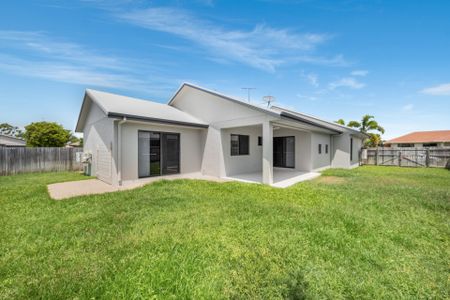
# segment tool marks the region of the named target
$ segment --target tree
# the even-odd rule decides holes
[[[69,142],[72,135],[70,131],[63,128],[63,126],[54,122],[33,122],[25,127],[26,131],[25,132],[24,137],[28,146],[35,147],[63,147]]]
[[[370,147],[377,147],[381,142],[381,138],[380,134],[371,132],[372,131],[377,131],[384,135],[385,129],[379,125],[377,121],[375,121],[374,116],[368,115],[364,115],[360,122],[356,121],[351,121],[347,123],[347,127],[357,128],[361,133],[368,134],[370,137],[364,141],[365,146]],[[334,122],[341,125],[345,125],[345,122],[342,118]]]
[[[336,121],[334,122],[341,125],[343,125],[345,126],[345,121],[342,119],[340,119]]]
[[[7,123],[0,123],[0,134],[15,137],[22,137],[23,135],[23,131],[16,126],[11,125]]]
[[[379,126],[377,121],[374,120],[374,116],[368,115],[364,115],[362,118],[361,122],[354,121],[350,121],[347,125],[349,127],[357,128],[360,132],[365,133],[367,134],[369,131],[373,131],[374,130],[384,134],[385,131],[383,127]]]
[[[381,142],[381,138],[380,134],[374,133],[369,133],[369,138],[365,140],[365,144],[364,142],[365,147],[376,147],[380,145],[382,141]]]

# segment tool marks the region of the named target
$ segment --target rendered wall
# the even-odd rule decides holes
[[[285,128],[280,128],[273,131],[273,137],[291,136],[295,136],[295,169],[301,171],[309,171],[312,169],[311,154],[311,133],[303,131],[296,130]]]
[[[336,135],[332,136],[332,164],[331,164],[333,168],[350,168],[350,153],[349,155],[350,147],[350,136],[347,132],[340,135]]]
[[[88,152],[92,153],[92,157],[91,174],[101,180],[111,184],[115,183],[116,175],[115,162],[113,158],[113,140],[114,135],[113,124],[113,120],[107,117],[105,114],[95,103],[91,102],[88,116],[87,116],[83,132],[84,144],[84,152]]]
[[[245,173],[258,172],[262,172],[262,146],[258,146],[258,136],[262,136],[262,126],[253,126],[249,127],[242,127],[230,129],[222,129],[222,146],[224,158],[226,175],[228,176]],[[231,156],[231,134],[249,135],[249,155]]]
[[[318,170],[331,167],[331,136],[328,134],[314,132],[312,135],[311,149],[312,155],[312,170]],[[320,143],[321,147],[321,152],[320,155],[318,149]],[[328,153],[326,153],[326,145],[328,145]]]
[[[165,132],[180,133],[180,173],[187,173],[200,172],[204,148],[204,137],[206,129],[197,129],[185,127],[160,125],[152,125],[144,123],[131,123],[129,122],[122,125],[122,149],[121,153],[122,159],[122,181],[138,180],[138,130]]]

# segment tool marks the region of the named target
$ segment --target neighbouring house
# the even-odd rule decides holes
[[[0,146],[9,147],[25,147],[26,145],[26,141],[20,138],[4,135],[0,134]]]
[[[436,130],[434,131],[419,131],[410,133],[390,140],[385,143],[385,146],[396,147],[450,147],[450,130]]]
[[[359,153],[365,136],[356,130],[301,113],[275,106],[265,109],[216,92],[184,82],[167,104],[152,102],[94,90],[86,90],[78,121],[75,130],[84,134],[84,152],[92,154],[91,172],[98,178],[113,185],[120,185],[125,182],[147,177],[175,174],[199,173],[220,178],[255,181],[271,185],[276,181],[329,168],[351,168],[359,165]]]

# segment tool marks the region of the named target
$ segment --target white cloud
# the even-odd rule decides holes
[[[327,41],[330,37],[325,34],[304,33],[300,34],[287,29],[278,29],[260,24],[249,30],[230,30],[205,20],[200,19],[185,10],[165,7],[156,7],[140,10],[136,10],[126,13],[119,14],[118,18],[138,26],[152,30],[168,33],[190,41],[206,50],[210,56],[218,58],[245,64],[255,68],[270,71],[283,64],[297,62],[304,62],[335,65],[345,63],[341,56],[329,58],[317,57],[312,54],[317,47]]]
[[[127,59],[99,53],[75,43],[63,41],[57,41],[40,32],[10,31],[0,31],[0,71],[6,72],[23,76],[41,78],[54,81],[84,85],[145,91],[152,90],[158,94],[158,90],[169,89],[167,81],[160,77],[152,76],[152,67],[141,61]],[[144,69],[145,72],[139,71]]]
[[[369,72],[366,70],[355,70],[350,73],[353,76],[360,76],[362,77],[366,76]]]
[[[402,107],[402,111],[408,112],[413,110],[414,106],[414,105],[410,103],[411,104],[407,104]]]
[[[365,84],[358,81],[355,78],[351,77],[346,77],[330,83],[329,84],[328,86],[330,90],[333,90],[337,88],[344,87],[350,88],[353,89],[360,89],[366,86],[365,85]]]
[[[308,100],[310,101],[314,101],[318,100],[318,98],[314,96],[305,95],[301,94],[297,94],[297,97],[300,99]]]
[[[445,83],[447,84],[442,84],[435,86],[423,89],[421,92],[425,94],[436,96],[449,96],[450,94],[450,83]]]
[[[314,73],[310,73],[306,74],[307,73],[302,72],[301,75],[311,86],[318,87],[319,85],[319,77],[318,75]]]

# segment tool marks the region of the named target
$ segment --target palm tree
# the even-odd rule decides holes
[[[361,122],[354,121],[350,121],[346,126],[351,127],[359,129],[359,131],[363,133],[368,134],[369,131],[377,131],[381,133],[383,135],[385,131],[383,127],[379,126],[378,122],[374,120],[374,116],[368,115],[364,115],[362,118]]]
[[[370,138],[365,141],[365,145],[371,147],[375,147],[379,145],[381,141],[380,134],[368,131],[377,131],[384,135],[385,129],[379,125],[377,121],[375,121],[374,116],[370,115],[364,115],[361,120],[361,122],[355,121],[351,121],[347,123],[347,127],[357,128],[361,132],[370,136]],[[334,122],[341,125],[345,125],[345,122],[342,118]]]

